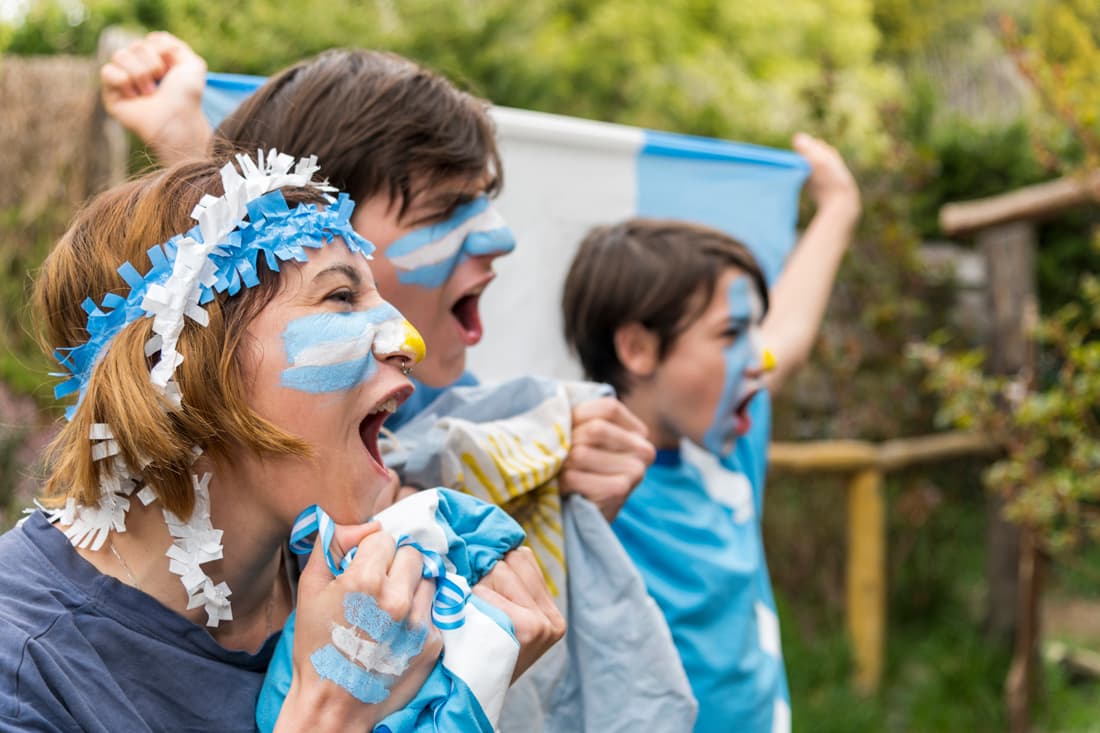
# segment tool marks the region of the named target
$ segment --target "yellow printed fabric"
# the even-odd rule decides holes
[[[526,544],[532,549],[550,589],[562,609],[566,604],[566,565],[562,524],[562,507],[557,478],[570,448],[573,404],[600,395],[596,385],[525,378],[490,387],[453,387],[382,444],[385,462],[396,469],[404,482],[424,489],[439,486],[460,490],[504,508],[527,532]]]

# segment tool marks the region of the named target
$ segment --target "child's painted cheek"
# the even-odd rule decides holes
[[[703,447],[719,458],[729,452],[735,432],[735,411],[742,396],[741,387],[747,369],[759,361],[759,353],[753,333],[754,329],[748,329],[723,351],[724,370],[722,376],[722,391],[710,425],[704,435]],[[727,292],[731,317],[735,319],[751,318],[753,311],[751,299],[752,291],[747,277],[739,277],[732,282]]]
[[[397,240],[386,248],[385,255],[397,269],[399,282],[433,289],[442,286],[460,262],[470,257],[507,254],[515,248],[516,241],[514,235],[486,196],[482,195],[471,202],[457,208],[448,220],[412,232]]]
[[[284,331],[283,338],[288,366],[281,374],[281,384],[288,388],[310,393],[327,393],[349,390],[372,376],[377,370],[376,356],[380,358],[407,349],[407,353],[423,353],[423,341],[416,331],[392,305],[385,303],[369,310],[343,313],[321,313],[303,317],[290,322]]]

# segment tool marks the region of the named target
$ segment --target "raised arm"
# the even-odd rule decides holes
[[[771,291],[769,309],[761,327],[762,342],[776,358],[776,368],[764,377],[772,394],[808,359],[822,320],[839,265],[848,246],[861,211],[860,195],[856,182],[841,157],[832,146],[801,132],[793,138],[793,147],[810,162],[811,172],[807,185],[817,210]]]
[[[115,53],[100,72],[103,102],[107,112],[135,134],[152,149],[161,164],[166,166],[206,152],[212,132],[202,113],[201,100],[205,83],[206,63],[185,43],[167,32],[154,32]]]

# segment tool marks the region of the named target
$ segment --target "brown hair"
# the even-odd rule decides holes
[[[618,328],[636,322],[657,335],[660,359],[665,356],[678,335],[703,313],[712,297],[717,282],[724,268],[735,267],[748,274],[759,292],[767,311],[767,285],[760,267],[746,246],[721,231],[682,221],[633,218],[613,226],[596,226],[585,236],[567,274],[562,301],[565,340],[578,356],[588,378],[612,385],[621,396],[628,393],[630,386],[627,374],[618,357],[613,339]]]
[[[309,454],[308,445],[255,414],[245,401],[245,377],[239,357],[246,326],[279,290],[280,277],[266,268],[261,257],[257,267],[261,283],[232,297],[220,295],[206,306],[210,323],[204,327],[187,320],[179,340],[179,351],[186,356],[174,374],[182,396],[182,409],[173,409],[151,384],[145,344],[152,334],[152,319],[143,318],[125,327],[105,348],[91,375],[83,400],[50,447],[52,469],[45,488],[45,499],[52,504],[69,497],[90,506],[99,500],[101,479],[110,462],[92,460],[89,432],[93,423],[108,423],[124,459],[155,492],[165,508],[186,519],[195,503],[191,477],[194,445],[222,458],[239,449],[297,455]],[[151,266],[145,251],[194,226],[190,213],[203,194],[221,195],[220,161],[190,162],[129,182],[96,197],[82,210],[46,260],[36,280],[33,298],[47,351],[87,340],[87,315],[80,305],[89,297],[98,304],[109,291],[125,297],[130,289],[116,269],[128,261],[143,273]],[[282,189],[288,204],[325,201],[315,190]]]
[[[501,184],[501,164],[485,102],[460,91],[444,78],[399,55],[358,49],[330,50],[276,74],[220,124],[213,137],[215,153],[270,147],[296,156],[317,155],[324,176],[359,203],[382,192],[399,205],[399,215],[403,215],[413,197],[444,180],[458,177],[473,178],[489,172],[493,175],[487,193],[497,193]]]

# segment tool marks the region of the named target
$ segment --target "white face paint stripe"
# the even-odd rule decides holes
[[[406,254],[386,257],[398,268],[408,270],[445,261],[454,256],[460,249],[467,236],[474,231],[489,231],[506,227],[504,219],[494,207],[490,206],[483,211],[467,220],[463,224],[444,235],[441,239],[418,248]]]
[[[358,664],[368,671],[386,675],[399,676],[405,672],[411,659],[407,656],[396,654],[389,644],[383,644],[359,637],[354,629],[334,623],[331,636],[332,644],[350,660]]]

